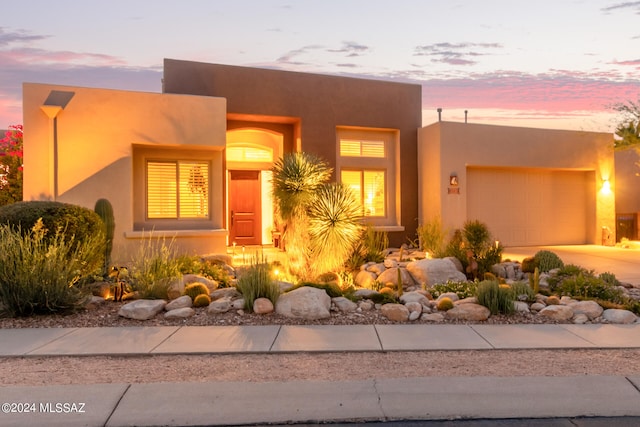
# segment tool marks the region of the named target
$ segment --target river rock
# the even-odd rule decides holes
[[[451,309],[446,312],[446,317],[452,319],[471,321],[484,321],[488,319],[491,313],[489,309],[479,304],[468,303],[457,305]]]
[[[574,315],[574,311],[570,306],[562,305],[550,305],[539,311],[539,315],[551,318],[552,319],[560,321],[566,321],[572,319]]]
[[[243,295],[234,287],[230,287],[226,288],[221,288],[214,291],[210,293],[211,300],[218,300],[216,299],[226,298],[230,300],[241,297]]]
[[[231,301],[227,298],[222,298],[211,302],[208,307],[207,312],[209,314],[213,314],[226,313],[231,309],[232,305]]]
[[[267,298],[262,297],[254,300],[253,309],[254,313],[259,314],[267,314],[273,312],[275,308],[272,302]]]
[[[371,288],[378,277],[375,273],[361,270],[359,271],[354,280],[356,286],[363,288]]]
[[[400,269],[401,278],[403,286],[403,288],[407,288],[412,287],[417,285],[414,279],[410,273],[405,268],[397,267],[386,269],[382,274],[377,277],[378,282],[383,283],[385,286],[390,283],[394,286],[390,287],[397,287],[398,283],[398,269]]]
[[[190,317],[195,315],[195,310],[190,307],[182,307],[167,311],[164,315],[164,319],[182,319]]]
[[[358,306],[357,304],[350,300],[344,297],[334,297],[336,298],[332,298],[332,303],[336,306],[339,311],[344,312],[352,312],[356,310]]]
[[[280,296],[276,304],[276,313],[291,318],[300,318],[312,320],[330,317],[331,297],[323,290],[307,286],[303,286]]]
[[[421,315],[421,320],[425,321],[434,322],[442,322],[445,320],[444,316],[440,313],[425,313]]]
[[[584,314],[591,320],[595,319],[601,316],[604,310],[597,302],[590,300],[584,301],[574,301],[568,305],[573,309],[575,314]]]
[[[406,304],[412,302],[417,302],[424,305],[424,304],[428,304],[429,301],[427,297],[421,293],[417,291],[413,291],[411,292],[406,292],[401,295],[399,299],[402,303]]]
[[[636,322],[637,316],[632,312],[628,310],[618,309],[608,309],[604,310],[602,315],[603,319],[610,323],[619,324],[628,324]]]
[[[406,322],[409,318],[410,313],[406,306],[401,304],[388,303],[390,304],[384,304],[381,308],[381,314],[385,316],[388,320],[399,322]]]
[[[436,284],[445,283],[449,280],[454,281],[466,281],[467,279],[465,275],[459,271],[451,260],[447,259],[423,259],[425,260],[414,261],[407,264],[407,269],[418,284],[425,284],[430,287]]]
[[[118,315],[127,318],[138,320],[147,320],[154,317],[163,310],[167,303],[165,300],[150,300],[142,299],[133,301],[122,306],[118,311]]]
[[[170,311],[182,308],[191,307],[192,307],[193,303],[191,297],[187,295],[183,295],[169,302],[164,308],[166,311]]]

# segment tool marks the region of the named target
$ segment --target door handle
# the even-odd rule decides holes
[[[231,214],[231,226],[233,226],[234,220],[234,212],[232,209]]]

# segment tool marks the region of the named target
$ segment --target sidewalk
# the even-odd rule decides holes
[[[77,385],[71,386],[26,386],[0,387],[0,426],[46,425],[50,426],[207,425],[236,425],[262,423],[403,419],[426,420],[465,418],[545,418],[591,416],[640,416],[640,377],[594,376],[540,377],[439,377],[396,379],[372,379],[364,381],[297,381],[282,383],[245,383],[233,382]],[[640,324],[629,325],[365,325],[351,326],[243,326],[33,329],[0,329],[0,357],[93,355],[208,354],[240,353],[428,351],[439,350],[556,349],[640,348]]]

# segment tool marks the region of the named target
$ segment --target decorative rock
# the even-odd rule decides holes
[[[302,318],[312,320],[330,317],[331,298],[324,290],[305,286],[303,286],[280,296],[276,304],[276,313],[286,317],[297,318]]]
[[[475,297],[469,297],[459,300],[453,300],[453,301],[455,305],[471,303],[477,304],[477,298]],[[457,299],[457,295],[456,293],[456,297]]]
[[[103,305],[106,301],[103,297],[92,295],[87,302],[85,306],[85,308],[89,310],[98,308],[99,306]],[[0,302],[0,313],[2,310],[2,305]]]
[[[628,324],[636,322],[637,316],[632,312],[628,310],[618,309],[608,309],[604,310],[602,315],[603,319],[610,323],[619,324]]]
[[[409,315],[409,321],[414,321],[421,317],[421,313],[417,311],[411,311]]]
[[[446,317],[452,319],[471,321],[484,321],[488,319],[491,313],[489,309],[483,306],[478,304],[469,303],[467,304],[462,304],[458,305],[451,309],[446,312]]]
[[[260,297],[254,300],[253,309],[254,313],[259,314],[267,314],[273,312],[275,308],[272,302],[267,298]]]
[[[406,292],[401,296],[400,297],[400,301],[405,304],[412,302],[417,302],[421,304],[427,304],[428,300],[425,295],[417,291],[412,291],[414,292]]]
[[[535,302],[537,303],[533,303],[530,307],[530,310],[533,311],[537,312],[545,308],[547,306],[544,304],[539,302]]]
[[[361,298],[368,299],[372,297],[373,295],[378,294],[378,292],[374,290],[370,289],[359,289],[354,292],[354,296]]]
[[[401,304],[395,304],[391,303],[389,304],[384,304],[381,309],[381,313],[388,319],[392,321],[401,322],[406,322],[409,318],[409,311],[405,305]]]
[[[176,319],[187,318],[192,316],[195,315],[195,311],[193,308],[189,307],[183,307],[174,309],[168,311],[164,314],[164,318],[167,319]]]
[[[231,302],[231,306],[232,308],[237,310],[239,309],[243,309],[245,305],[245,301],[244,298],[239,298],[237,299],[236,299]]]
[[[208,262],[218,264],[224,264],[230,266],[233,264],[233,256],[229,254],[209,254],[202,257],[202,260]]]
[[[221,288],[211,292],[210,296],[212,300],[217,300],[223,298],[227,298],[230,300],[236,298],[238,298],[242,296],[235,287],[229,287],[227,288]]]
[[[400,268],[401,275],[401,279],[403,284],[403,288],[405,288],[416,285],[414,279],[407,269],[398,267],[394,267],[386,270],[378,276],[377,280],[381,283],[385,284],[392,283],[397,289],[398,281],[398,268]]]
[[[588,316],[586,314],[582,313],[577,313],[579,314],[575,314],[571,321],[575,324],[584,324],[588,322],[589,320]]]
[[[464,268],[461,262],[458,258],[454,257],[446,257],[443,259],[448,260],[453,263],[455,267],[459,272],[464,274]]]
[[[211,302],[208,307],[207,312],[209,314],[215,314],[224,313],[228,312],[231,308],[231,301],[226,298],[222,298],[224,299],[219,299]]]
[[[376,277],[377,276],[384,272],[386,268],[384,263],[371,263],[366,267],[366,271],[369,272],[374,273]]]
[[[364,288],[371,288],[376,280],[377,276],[374,272],[364,271],[359,271],[354,280],[356,286]]]
[[[164,308],[166,311],[170,311],[182,308],[191,307],[192,307],[193,303],[191,297],[187,295],[183,295],[183,296],[177,298],[169,302]]]
[[[459,271],[451,260],[447,259],[426,259],[412,262],[407,265],[407,269],[411,274],[417,283],[423,283],[430,287],[436,284],[448,282],[448,280],[457,281],[466,281],[467,279],[465,275]]]
[[[574,314],[585,314],[589,320],[593,320],[601,316],[604,310],[597,302],[590,300],[584,301],[575,301],[568,305],[574,310]]]
[[[152,318],[162,311],[167,303],[165,300],[149,300],[141,299],[126,304],[121,307],[118,312],[118,315],[127,318],[138,320],[147,320]]]
[[[405,306],[409,311],[411,313],[417,312],[419,316],[423,312],[423,307],[421,303],[417,302],[410,302],[405,304]]]
[[[425,321],[436,322],[442,322],[445,320],[444,316],[440,313],[426,313],[421,315],[421,320]]]
[[[550,305],[539,311],[539,315],[551,318],[552,319],[560,321],[566,321],[572,319],[574,315],[573,309],[569,306],[563,305]]]
[[[360,301],[358,304],[358,308],[362,311],[369,311],[373,309],[374,309],[374,305],[372,302],[368,301]]]
[[[280,292],[283,293],[291,289],[295,286],[293,283],[282,281],[276,281],[280,289]]]
[[[514,304],[515,311],[521,313],[529,313],[530,311],[529,305],[525,302],[519,301],[515,301]]]
[[[178,279],[173,280],[169,286],[167,292],[167,296],[169,300],[172,300],[178,298],[183,295],[185,286],[185,282],[180,278],[176,278]]]
[[[332,302],[335,304],[339,311],[344,312],[352,312],[356,310],[358,306],[357,305],[357,304],[350,300],[344,297],[334,297],[336,298],[332,298]]]
[[[384,267],[389,268],[397,268],[398,266],[398,262],[395,260],[389,258],[385,258],[384,263]]]

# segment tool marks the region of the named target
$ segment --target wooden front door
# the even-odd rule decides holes
[[[260,171],[229,171],[230,175],[229,190],[229,200],[230,212],[229,223],[230,235],[229,244],[234,242],[238,245],[261,245],[261,202],[260,179]]]

